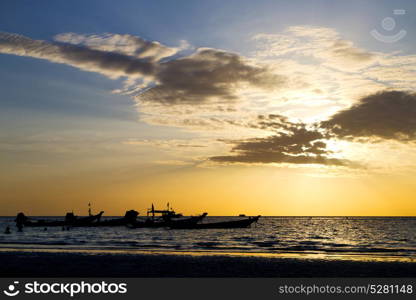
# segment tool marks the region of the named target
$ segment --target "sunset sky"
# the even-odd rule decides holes
[[[0,4],[0,215],[13,215],[22,210],[28,215],[62,215],[69,210],[85,215],[89,201],[95,210],[104,210],[106,215],[120,215],[130,208],[143,213],[153,203],[160,208],[171,202],[175,210],[188,214],[197,214],[206,211],[211,215],[371,215],[416,216],[416,5],[415,1],[145,1],[6,1]]]

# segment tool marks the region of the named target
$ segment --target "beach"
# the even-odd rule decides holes
[[[0,252],[1,277],[153,277],[247,277],[350,277],[416,277],[416,263],[408,261],[370,261],[309,258],[245,256],[217,254],[218,255],[183,253],[131,253],[119,251],[98,252],[94,251],[57,251],[31,250],[25,251],[19,249]]]

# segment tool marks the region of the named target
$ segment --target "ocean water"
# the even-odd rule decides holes
[[[124,227],[85,227],[73,228],[69,231],[64,231],[59,227],[49,227],[47,231],[42,228],[25,228],[24,232],[18,233],[15,227],[12,217],[0,217],[0,250],[4,251],[8,249],[79,250],[110,251],[116,250],[127,251],[138,251],[188,253],[208,253],[215,254],[222,253],[244,255],[294,255],[307,257],[332,258],[340,258],[391,259],[416,261],[416,217],[276,217],[262,217],[258,223],[249,228],[240,229],[172,230],[164,228],[150,228],[132,229]],[[207,217],[204,222],[210,222],[237,219],[239,217]],[[11,226],[12,234],[2,234],[7,225]]]

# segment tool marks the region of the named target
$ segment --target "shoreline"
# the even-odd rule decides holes
[[[416,277],[416,262],[396,261],[332,259],[314,257],[265,256],[230,253],[201,253],[171,252],[154,251],[154,252],[91,250],[81,251],[54,249],[8,249],[2,248],[0,252],[0,261],[1,277],[148,277],[152,278],[163,277],[264,277],[405,277]]]

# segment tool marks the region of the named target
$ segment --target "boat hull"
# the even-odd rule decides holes
[[[98,213],[100,214],[84,217],[76,217],[75,219],[67,220],[59,220],[51,221],[41,220],[37,220],[31,221],[30,219],[20,223],[16,222],[16,226],[23,225],[23,227],[47,227],[68,226],[75,227],[90,226],[94,224],[98,223],[103,213],[103,212]]]
[[[191,226],[196,224],[201,221],[205,218],[207,214],[205,212],[203,215],[197,216],[182,219],[174,220],[170,220],[154,221],[150,219],[147,220],[143,222],[137,222],[133,224],[131,224],[127,225],[131,228],[156,228],[169,227],[174,226],[175,223],[178,226],[182,225],[183,226]]]
[[[258,217],[249,217],[248,219],[232,221],[219,222],[211,223],[207,223],[185,224],[171,224],[170,228],[173,229],[219,229],[240,228],[246,228],[248,227],[259,220],[260,216],[256,216]]]

